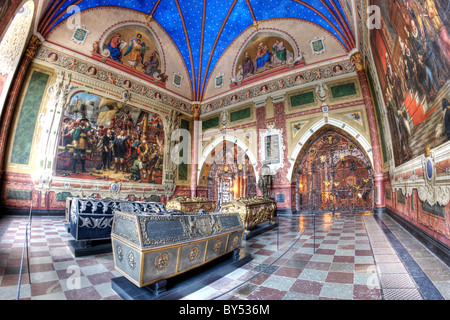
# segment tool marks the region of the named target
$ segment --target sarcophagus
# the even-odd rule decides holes
[[[166,205],[167,210],[175,209],[187,213],[197,213],[201,210],[205,210],[207,212],[215,212],[216,204],[214,200],[210,200],[204,197],[190,198],[185,196],[181,196],[168,201]]]
[[[162,215],[150,214],[133,214],[116,212],[114,219],[111,236],[115,268],[138,287],[143,287],[175,276],[208,263],[217,258],[240,248],[242,244],[244,229],[239,214],[235,213],[225,214],[166,214]]]
[[[115,211],[119,210],[123,212],[136,213],[144,212],[153,213],[161,213],[166,212],[164,204],[155,202],[141,202],[121,200],[93,199],[70,198],[70,215],[69,219],[70,225],[70,234],[78,241],[86,241],[110,239],[112,224]]]
[[[252,198],[239,198],[223,204],[221,207],[220,211],[225,213],[234,212],[239,213],[244,225],[245,229],[249,231],[253,229],[258,225],[268,221],[271,224],[275,223],[274,217],[276,209],[276,205],[274,201],[268,198],[264,197],[256,197]]]

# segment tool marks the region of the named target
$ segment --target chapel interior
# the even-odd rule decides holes
[[[0,0],[0,300],[16,299],[17,281],[25,283],[21,299],[130,299],[132,290],[151,288],[151,299],[171,292],[170,282],[180,274],[190,277],[218,272],[220,259],[231,259],[228,273],[221,274],[223,285],[209,285],[184,294],[193,299],[210,299],[214,287],[223,299],[293,299],[320,298],[392,300],[397,299],[450,300],[450,3],[446,0],[141,0],[137,1],[51,0]],[[424,289],[404,260],[398,260],[411,286],[390,287],[397,272],[383,270],[388,252],[397,259],[405,249],[419,261],[427,252],[434,261],[420,268],[435,289]],[[66,289],[59,278],[43,280],[36,275],[55,271],[56,265],[68,261],[77,261],[92,286],[104,285],[110,293]],[[265,281],[243,280],[253,288],[243,285],[232,292],[235,270],[246,270],[256,266]],[[94,259],[115,276],[102,283],[81,264]],[[32,227],[55,229],[62,239],[58,246]],[[361,286],[362,275],[379,277],[378,287]],[[344,283],[352,292],[345,296],[343,287],[331,294],[331,286]],[[55,248],[68,253],[63,260],[54,256]],[[379,233],[391,241],[377,246]],[[23,244],[32,259],[23,259]],[[212,266],[209,271],[195,271],[207,264]],[[332,269],[351,265],[350,271]],[[34,251],[39,244],[49,251]],[[157,277],[145,268],[156,268]],[[291,252],[301,245],[304,251]],[[49,260],[37,263],[38,256]],[[180,299],[175,293],[167,299]],[[82,210],[93,210],[83,217]],[[404,242],[399,250],[395,241]],[[341,241],[335,239],[339,228]]]

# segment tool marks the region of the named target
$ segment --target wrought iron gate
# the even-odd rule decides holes
[[[350,212],[372,210],[374,206],[374,193],[372,171],[370,163],[366,156],[355,143],[344,135],[333,130],[327,130],[315,138],[304,153],[297,172],[296,195],[296,209],[300,212]]]

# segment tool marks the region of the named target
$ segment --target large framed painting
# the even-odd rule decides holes
[[[449,77],[450,69],[449,2],[445,0],[404,0],[400,1],[370,0],[371,4],[380,7],[380,28],[375,28],[370,31],[371,48],[376,66],[385,104],[388,123],[391,134],[393,155],[396,167],[423,154],[425,147],[434,148],[448,141],[450,137],[450,111],[448,102],[450,85]]]
[[[163,121],[160,115],[149,112],[112,100],[87,93],[79,93],[73,96],[65,112],[61,126],[56,163],[56,175],[62,177],[103,181],[111,181],[162,184],[165,134]]]

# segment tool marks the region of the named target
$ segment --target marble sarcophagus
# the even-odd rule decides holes
[[[168,201],[166,205],[167,210],[175,209],[181,211],[188,213],[196,213],[201,210],[205,210],[207,212],[215,212],[216,204],[214,200],[210,200],[204,197],[190,198],[185,196],[175,197],[175,198]]]
[[[166,212],[164,204],[156,202],[141,202],[121,200],[95,199],[84,199],[75,197],[70,199],[69,220],[70,232],[76,241],[86,241],[110,239],[112,224],[115,211],[119,211],[131,213],[139,213],[143,212],[152,213],[161,213]]]
[[[115,268],[134,284],[139,287],[144,287],[149,285],[163,282],[167,279],[206,264],[219,257],[231,252],[238,252],[242,244],[244,229],[239,214],[235,213],[193,214],[180,213],[176,214],[132,214],[120,212],[115,212],[111,236]]]
[[[239,213],[242,220],[244,226],[247,231],[253,230],[256,226],[265,222],[269,222],[271,224],[275,223],[274,215],[275,217],[276,206],[275,202],[271,199],[264,197],[260,197],[248,198],[242,197],[223,204],[221,207],[220,211],[226,213],[235,212]]]

